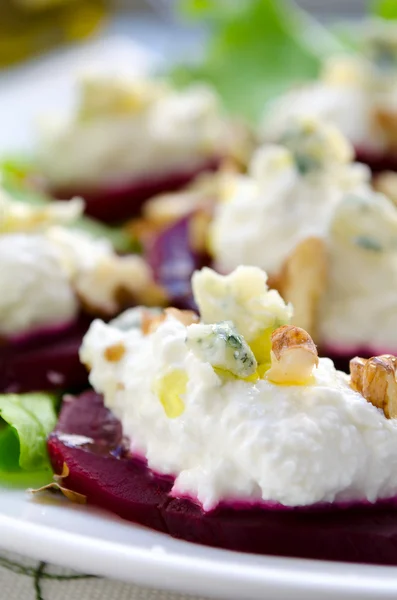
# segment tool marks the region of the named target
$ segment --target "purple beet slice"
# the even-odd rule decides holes
[[[195,270],[199,269],[210,262],[210,258],[203,254],[196,253],[191,247],[189,229],[191,214],[159,232],[147,246],[145,250],[145,256],[153,271],[155,281],[165,289],[168,296],[169,304],[178,308],[197,310],[193,297],[191,285],[191,278]]]
[[[214,157],[205,161],[201,165],[196,167],[158,175],[143,177],[118,184],[111,184],[100,189],[82,188],[55,188],[50,190],[52,196],[58,199],[68,200],[77,195],[84,197],[86,208],[86,213],[92,217],[108,223],[120,221],[130,218],[139,214],[141,207],[146,200],[158,194],[180,189],[186,185],[203,172],[216,170],[220,163],[219,158]]]
[[[67,327],[55,327],[27,336],[12,340],[0,340],[0,393],[20,393],[32,391],[50,391],[62,389],[81,389],[87,386],[88,380],[87,372],[79,360],[79,349],[90,322],[89,318],[83,314],[78,320]]]
[[[63,482],[64,487],[77,491],[87,497],[88,502],[111,511],[126,519],[145,525],[160,531],[166,531],[161,512],[161,507],[166,501],[173,482],[169,480],[153,476],[143,463],[120,457],[124,455],[121,425],[104,406],[101,397],[93,392],[88,392],[64,404],[56,430],[49,438],[48,447],[53,468],[56,473],[61,473],[65,462],[68,467],[69,475]],[[85,436],[93,441],[79,447],[73,439],[73,435]]]
[[[127,519],[150,527],[188,541],[231,550],[264,554],[389,565],[397,565],[397,500],[379,502],[375,505],[361,504],[316,506],[305,508],[288,508],[276,505],[252,507],[221,505],[211,513],[204,513],[201,508],[189,500],[169,497],[173,481],[155,474],[140,461],[128,456],[127,445],[123,442],[121,425],[104,406],[101,396],[91,391],[65,402],[56,429],[49,439],[48,448],[55,473],[61,473],[65,462],[70,472],[63,486],[87,496],[88,502],[107,509]],[[73,439],[73,435],[86,436],[90,441],[79,438]]]

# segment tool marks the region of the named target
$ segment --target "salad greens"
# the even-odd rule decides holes
[[[57,397],[43,393],[30,393],[21,395],[11,394],[0,395],[0,482],[18,482],[19,475],[24,480],[27,472],[39,474],[46,472],[50,473],[50,466],[46,446],[46,439],[49,433],[54,429],[57,418]]]
[[[397,4],[396,0],[375,0],[372,7],[374,14],[385,19],[397,19]]]
[[[315,78],[319,73],[323,59],[334,53],[352,50],[356,46],[350,34],[346,35],[350,28],[347,24],[341,29],[327,30],[289,0],[221,0],[215,2],[209,0],[182,0],[180,6],[181,14],[186,18],[197,21],[203,21],[209,26],[210,34],[203,50],[202,60],[198,63],[179,65],[170,72],[175,83],[184,86],[196,81],[203,81],[213,85],[218,92],[227,110],[245,118],[254,123],[258,121],[268,101],[295,85]],[[397,18],[397,0],[372,0],[371,8],[374,15],[386,18]]]
[[[315,77],[319,72],[324,51],[335,51],[338,46],[337,41],[306,15],[292,4],[282,0],[225,0],[217,2],[206,0],[183,0],[181,8],[182,14],[190,18],[207,21],[211,31],[202,61],[198,64],[178,66],[171,74],[176,83],[183,85],[199,80],[208,82],[216,88],[228,110],[254,121],[259,118],[267,101],[290,87]]]
[[[34,186],[28,186],[29,179],[35,180],[36,175],[31,159],[23,156],[6,158],[0,161],[0,181],[3,188],[16,200],[32,204],[41,205],[51,201],[42,193],[35,191]],[[117,251],[122,252],[132,251],[136,249],[130,235],[127,235],[121,227],[115,227],[104,224],[84,215],[73,224],[73,228],[85,231],[98,238],[101,237],[109,240]]]

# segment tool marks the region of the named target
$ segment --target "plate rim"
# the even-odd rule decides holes
[[[295,598],[316,599],[322,594],[323,599],[333,598],[342,593],[345,600],[356,599],[395,598],[397,594],[397,568],[391,567],[338,563],[301,559],[251,555],[256,559],[265,559],[257,564],[228,563],[227,556],[238,553],[212,548],[218,555],[217,559],[191,555],[177,556],[171,552],[155,548],[149,549],[127,544],[107,541],[81,534],[66,532],[59,529],[0,513],[0,547],[4,550],[20,553],[35,559],[99,576],[181,593],[194,593],[222,599],[227,590],[229,600],[240,600],[243,592],[245,600],[264,598],[264,592],[273,598],[289,598],[292,591]],[[98,518],[106,518],[106,514],[99,513]],[[240,553],[246,559],[249,555]]]

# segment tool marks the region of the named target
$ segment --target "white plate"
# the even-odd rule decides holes
[[[373,600],[397,597],[397,569],[254,556],[217,550],[186,543],[126,522],[90,507],[78,507],[63,501],[35,501],[23,491],[0,489],[0,548],[88,573],[111,577],[152,587],[230,600],[291,600],[341,600]],[[72,86],[74,69],[95,62],[103,67],[116,64],[120,67],[131,66],[136,70],[144,70],[158,63],[159,55],[165,44],[160,44],[155,52],[131,42],[110,37],[82,47],[78,52],[68,52],[0,77],[0,152],[30,148],[34,140],[33,125],[36,116],[50,108],[67,109],[73,101]],[[160,37],[152,34],[153,42]],[[147,39],[146,31],[141,37]]]
[[[61,499],[33,498],[23,491],[0,489],[0,548],[91,574],[114,578],[152,587],[228,600],[320,600],[360,600],[395,599],[397,595],[397,569],[392,568],[257,556],[213,549],[176,540],[162,534],[123,521],[109,514],[89,507],[73,505]]]

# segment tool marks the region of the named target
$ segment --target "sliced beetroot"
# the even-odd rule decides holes
[[[153,476],[142,462],[117,457],[123,455],[122,446],[121,425],[103,405],[102,398],[93,392],[89,392],[64,405],[56,431],[49,437],[48,448],[55,473],[61,473],[65,462],[69,470],[69,475],[64,481],[64,486],[85,495],[90,503],[112,511],[122,517],[160,531],[166,531],[160,508],[166,502],[172,483],[168,480]],[[78,446],[70,434],[92,437],[92,442]],[[101,437],[97,436],[99,429],[102,433]]]
[[[102,396],[92,391],[87,391],[80,395],[78,399],[78,405],[75,397],[71,396],[65,396],[63,403],[62,410],[59,417],[56,430],[66,435],[76,435],[88,437],[93,440],[99,445],[103,444],[107,450],[111,452],[122,446],[122,427],[120,422],[104,405]]]
[[[369,166],[369,167],[374,174],[379,173],[383,171],[397,171],[397,154],[389,153],[377,152],[363,147],[359,147],[355,149],[356,156],[356,160]]]
[[[179,189],[183,187],[203,172],[216,170],[220,163],[219,159],[214,157],[205,161],[199,166],[188,169],[182,169],[171,173],[167,173],[131,180],[118,185],[113,184],[100,189],[78,188],[55,188],[50,191],[54,198],[68,200],[77,195],[82,196],[85,201],[87,214],[97,219],[108,223],[120,221],[136,216],[147,199],[158,194]]]
[[[252,553],[351,562],[386,564],[397,565],[397,510],[390,508],[336,508],[319,510],[309,509],[282,509],[268,508],[234,509],[225,507],[204,516],[200,508],[188,501],[174,500],[166,507],[165,520],[168,529],[173,536],[189,541],[226,549]]]
[[[164,229],[150,241],[145,250],[145,257],[152,268],[155,280],[167,291],[169,304],[178,308],[197,310],[193,297],[191,285],[192,273],[210,261],[206,255],[194,252],[191,246],[189,228],[191,215],[189,215]]]
[[[88,381],[87,371],[79,361],[79,351],[83,337],[89,327],[89,319],[84,316],[67,328],[55,327],[51,334],[51,329],[15,340],[2,340],[0,346],[0,393],[20,393],[32,391],[49,391],[61,389],[81,389],[87,385]]]
[[[94,392],[89,392],[64,404],[56,430],[50,437],[48,444],[51,460],[56,473],[61,473],[65,462],[69,469],[69,475],[64,481],[64,486],[87,496],[88,502],[109,510],[127,519],[153,528],[184,540],[232,550],[276,555],[390,565],[397,565],[397,505],[395,501],[383,501],[375,505],[361,504],[337,506],[328,505],[305,508],[288,508],[279,506],[259,507],[220,506],[210,513],[204,513],[201,508],[189,500],[170,497],[172,482],[153,473],[142,462],[130,458],[124,449],[120,424],[103,405],[101,397]],[[93,438],[90,442],[81,438],[73,439],[73,434]]]

